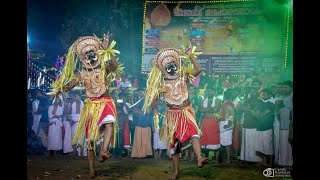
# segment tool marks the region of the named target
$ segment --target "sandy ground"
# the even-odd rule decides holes
[[[127,179],[144,180],[159,180],[168,179],[173,171],[172,168],[172,161],[169,159],[143,159],[121,158],[115,158],[113,157],[101,164],[96,158],[95,164],[96,176],[94,180],[116,179],[123,180]],[[71,155],[57,155],[53,158],[48,157],[48,155],[28,155],[27,160],[27,180],[67,180],[88,179],[87,175],[88,169],[86,157],[79,157],[69,154]],[[250,179],[254,180],[265,179],[270,179],[263,176],[262,171],[267,168],[260,165],[250,165],[241,163],[237,161],[233,161],[230,165],[210,163],[204,167],[200,169],[196,167],[196,161],[181,161],[180,168],[181,171],[179,180],[204,180],[213,179],[220,180],[237,179],[241,180]],[[293,179],[291,178],[271,178],[274,179]]]

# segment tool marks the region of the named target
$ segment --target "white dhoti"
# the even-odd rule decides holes
[[[63,153],[66,153],[73,152],[72,144],[71,131],[70,123],[68,121],[64,121],[63,124],[65,132],[64,130],[63,148]]]
[[[81,114],[73,114],[72,113],[71,118],[73,122],[73,125],[71,127],[71,132],[72,138],[73,138],[76,131],[80,115]]]
[[[78,122],[74,122],[74,123],[71,127],[71,137],[73,138],[75,134],[77,128]]]
[[[279,142],[280,136],[279,138],[280,134],[280,123],[277,118],[276,116],[274,123],[273,130],[273,136],[274,140],[273,138],[274,152],[274,164],[277,165],[278,165],[279,161]]]
[[[105,118],[104,116],[104,118],[99,124],[99,128],[103,127],[101,126],[108,123],[115,123],[116,119],[113,115],[108,114]]]
[[[289,134],[289,130],[280,130],[279,153],[279,158],[278,165],[283,166],[291,166],[293,165],[292,148],[288,140]]]
[[[41,115],[33,115],[33,121],[32,130],[37,134],[38,134],[39,122],[40,124]]]
[[[71,138],[73,139],[75,133],[77,128],[78,123],[80,116],[80,114],[71,114],[71,118],[73,122],[72,126],[71,127]],[[79,157],[81,152],[81,147],[78,145],[76,145],[76,150]]]
[[[270,130],[262,131],[257,131],[256,146],[256,151],[260,152],[266,155],[273,155],[273,133],[272,129],[268,129]]]
[[[154,133],[153,139],[154,137],[153,145],[153,149],[167,149],[167,143],[164,141],[162,141],[160,140],[159,129],[155,128]]]
[[[243,128],[242,139],[241,147],[240,160],[254,162],[261,162],[262,160],[256,153],[256,149],[255,147],[257,135],[257,133],[256,129],[251,129]]]
[[[49,121],[48,136],[48,145],[47,149],[50,150],[61,150],[62,148],[62,125],[63,127],[61,120],[57,119],[58,118],[54,118]]]
[[[230,127],[226,129],[223,127],[229,123],[229,120],[223,120],[219,122],[220,138],[220,144],[224,146],[227,146],[232,144],[232,137],[233,129],[233,125]]]
[[[81,155],[86,156],[87,156],[87,145],[88,141],[89,140],[85,139],[83,146],[82,150],[83,148],[83,154]],[[79,145],[77,149],[78,155],[79,157],[81,154],[80,147]]]

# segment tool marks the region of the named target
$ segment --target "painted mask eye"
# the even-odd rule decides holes
[[[94,51],[95,50],[92,50],[85,52],[85,57],[86,55],[87,62],[95,61],[96,59],[96,55]]]
[[[166,70],[168,74],[173,75],[176,73],[177,67],[175,63],[173,62],[171,62],[166,65]]]

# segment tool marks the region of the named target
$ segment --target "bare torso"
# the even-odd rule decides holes
[[[91,71],[88,71],[84,70],[80,71],[80,76],[81,82],[84,86],[85,87],[86,95],[89,97],[99,97],[110,96],[109,89],[109,80],[105,77],[104,76],[100,68],[98,68]]]

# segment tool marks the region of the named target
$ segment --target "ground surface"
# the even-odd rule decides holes
[[[96,176],[93,180],[117,179],[122,180],[130,179],[139,180],[164,180],[169,178],[172,172],[172,161],[169,159],[143,159],[121,158],[112,158],[102,163],[98,162],[96,158],[95,164]],[[37,179],[42,180],[67,180],[88,179],[87,176],[88,171],[87,160],[83,157],[72,156],[68,155],[64,156],[58,155],[54,158],[50,158],[46,155],[33,155],[27,157],[27,180],[33,180]],[[181,161],[180,168],[181,172],[179,180],[207,180],[211,179],[220,180],[234,180],[232,179],[241,180],[251,180],[270,179],[263,176],[262,171],[267,168],[259,165],[249,165],[234,161],[230,165],[220,164],[216,164],[211,162],[204,167],[200,169],[196,167],[196,161]],[[291,178],[284,178],[276,177],[272,180],[281,179],[293,179]]]

